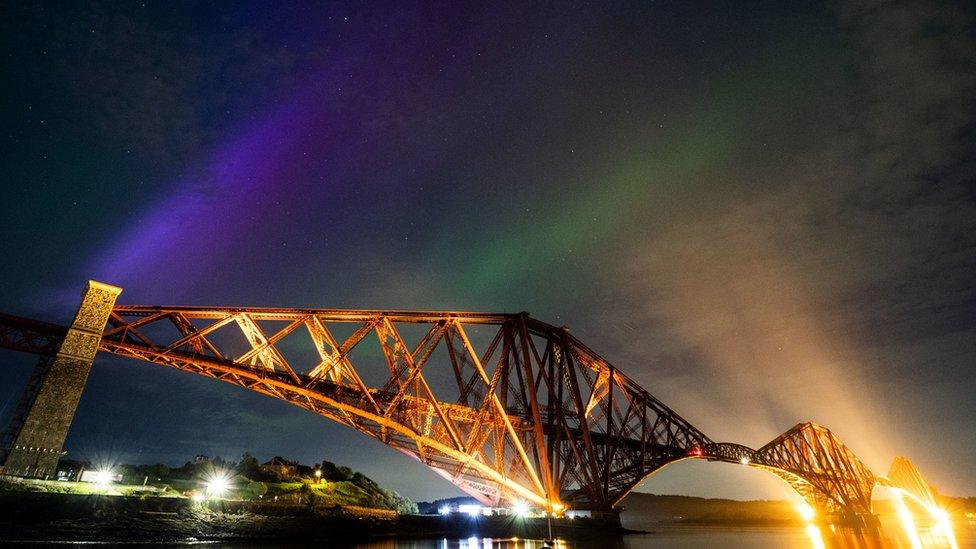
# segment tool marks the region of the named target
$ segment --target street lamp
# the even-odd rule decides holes
[[[96,471],[95,476],[95,481],[97,485],[101,487],[105,487],[109,485],[112,481],[115,476],[114,472],[107,469]]]
[[[527,504],[523,501],[519,501],[514,504],[512,509],[518,517],[523,517],[527,516],[529,512],[529,508]]]
[[[230,480],[226,472],[222,471],[213,471],[208,477],[205,482],[205,487],[207,495],[214,498],[219,498],[225,495],[230,487]]]
[[[322,472],[321,469],[317,469],[313,472],[317,480],[317,483],[321,483]]]

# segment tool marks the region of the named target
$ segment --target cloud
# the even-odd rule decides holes
[[[825,138],[818,147],[796,150],[781,181],[767,182],[760,192],[683,206],[687,212],[639,247],[639,254],[615,275],[623,289],[611,315],[634,315],[644,327],[639,334],[626,333],[627,357],[653,363],[643,377],[649,386],[664,387],[668,402],[715,436],[760,444],[800,420],[813,419],[837,428],[875,467],[885,467],[894,454],[884,418],[901,403],[885,399],[884,368],[911,368],[911,364],[878,364],[879,349],[922,342],[939,335],[976,328],[976,186],[972,145],[976,90],[975,52],[967,13],[918,2],[848,7],[842,14],[857,71],[836,99],[844,118],[823,120]],[[662,349],[648,359],[646,349]]]

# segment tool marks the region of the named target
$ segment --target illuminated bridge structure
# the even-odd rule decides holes
[[[724,461],[765,469],[786,481],[823,517],[871,517],[871,492],[877,484],[899,487],[917,499],[934,504],[932,492],[911,463],[899,457],[888,477],[877,477],[827,428],[811,423],[799,424],[759,449],[714,441],[576,338],[567,329],[540,322],[526,314],[366,310],[140,306],[114,304],[119,289],[91,282],[71,328],[0,314],[0,346],[47,356],[38,369],[56,371],[63,357],[93,356],[99,351],[150,362],[229,383],[291,403],[359,431],[414,458],[483,503],[494,506],[522,502],[559,514],[569,508],[609,511],[638,484],[667,465],[686,459]],[[31,401],[41,402],[48,388],[34,388],[8,432],[8,453],[35,451],[26,427],[32,419]],[[62,455],[63,436],[44,450]]]

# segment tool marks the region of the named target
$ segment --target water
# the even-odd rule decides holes
[[[952,525],[952,533],[948,536],[938,525],[908,527],[896,520],[888,520],[882,517],[882,530],[869,533],[837,528],[809,526],[803,527],[720,527],[631,524],[627,526],[646,530],[652,533],[588,541],[557,541],[557,549],[689,549],[710,548],[733,549],[742,548],[849,549],[953,549],[976,548],[976,521],[958,521]],[[472,537],[465,539],[389,540],[353,545],[354,549],[540,549],[545,543],[541,540],[499,539]],[[232,547],[246,547],[236,544]]]
[[[741,548],[778,549],[929,549],[957,549],[976,548],[976,522],[953,524],[953,537],[947,537],[938,528],[920,527],[910,530],[898,525],[886,524],[880,532],[866,533],[834,528],[799,527],[721,527],[658,525],[645,525],[651,533],[586,541],[557,540],[555,549],[691,549],[708,548],[737,549]],[[349,549],[541,549],[545,544],[544,540],[507,539],[471,537],[464,539],[432,539],[384,540],[343,546]],[[238,542],[202,542],[151,544],[129,544],[125,546],[170,547],[190,548],[255,549],[273,547],[339,547],[330,543],[283,543],[279,541],[258,543]]]
[[[895,517],[885,518],[882,514],[880,530],[867,532],[833,527],[817,527],[813,525],[789,527],[723,527],[667,525],[629,521],[626,525],[630,528],[645,530],[650,533],[583,541],[557,541],[556,549],[655,549],[664,548],[685,549],[711,548],[734,549],[739,548],[836,549],[976,549],[976,518],[954,521],[946,532],[946,525],[904,522]],[[274,547],[342,547],[354,549],[540,549],[546,544],[543,540],[470,537],[463,539],[394,539],[344,545],[329,542],[289,543],[283,539],[261,542],[229,542],[143,543],[121,544],[127,547],[141,546],[156,547],[251,549]],[[54,541],[31,545],[41,546],[77,544]],[[82,545],[121,545],[116,542],[102,544],[87,542]],[[0,538],[0,549],[5,545]]]
[[[953,536],[947,536],[938,528],[922,527],[906,530],[903,525],[887,524],[879,531],[870,534],[834,528],[818,528],[812,525],[805,527],[778,527],[774,528],[752,527],[733,528],[725,527],[645,526],[652,534],[630,535],[619,538],[591,541],[557,541],[557,549],[695,549],[711,547],[725,549],[749,548],[844,549],[902,549],[942,548],[953,549],[976,548],[976,524],[970,523],[953,524]],[[539,540],[496,539],[473,537],[459,540],[393,540],[354,545],[355,549],[540,549],[545,543]]]

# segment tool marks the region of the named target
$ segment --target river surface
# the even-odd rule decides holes
[[[946,532],[946,525],[919,525],[887,521],[882,516],[882,530],[868,532],[810,525],[803,527],[716,527],[629,523],[627,527],[645,530],[649,533],[585,541],[571,541],[557,540],[556,549],[648,549],[669,548],[682,549],[713,548],[730,549],[745,548],[826,549],[830,548],[847,549],[921,549],[925,548],[952,549],[976,549],[976,520],[954,521]],[[340,546],[355,549],[541,549],[545,543],[541,540],[484,538],[474,536],[464,539],[430,539],[386,540]],[[189,541],[185,543],[129,544],[86,542],[81,545],[101,546],[206,548],[249,549],[276,547],[341,547],[332,543],[289,543],[283,539],[273,542],[250,543],[244,542]],[[40,544],[30,544],[36,547],[56,545],[76,545],[54,541]]]
[[[747,527],[738,528],[714,527],[646,526],[650,534],[625,536],[621,538],[592,541],[557,541],[557,549],[655,549],[664,548],[687,549],[711,548],[728,549],[746,548],[825,549],[830,548],[899,549],[944,548],[951,549],[976,548],[976,524],[963,523],[953,525],[953,535],[947,536],[939,529],[920,527],[908,531],[904,528],[887,528],[872,534],[811,526],[805,527],[779,527],[775,528]],[[544,543],[540,540],[505,540],[473,537],[468,539],[413,540],[401,541],[394,540],[355,545],[355,549],[540,549]]]
[[[664,548],[687,549],[710,548],[730,549],[747,548],[823,549],[834,548],[881,549],[898,548],[912,549],[933,548],[961,549],[976,548],[976,527],[957,527],[952,541],[941,535],[921,528],[912,536],[902,532],[871,534],[824,530],[813,527],[781,527],[773,528],[751,527],[734,528],[726,527],[697,527],[661,526],[654,528],[653,533],[587,541],[556,541],[556,549],[655,549]],[[343,546],[350,549],[541,549],[546,543],[541,540],[501,539],[471,537],[466,539],[431,539],[387,540]],[[107,543],[106,546],[195,548],[250,549],[273,547],[323,547],[321,543],[310,544],[219,542],[189,542],[180,544],[125,544]],[[55,542],[32,545],[36,547],[62,544]],[[99,546],[103,544],[86,542],[80,545]]]
[[[654,533],[591,541],[557,541],[556,549],[653,549],[664,548],[687,549],[712,548],[729,549],[746,548],[825,549],[829,548],[900,549],[944,548],[951,549],[976,548],[976,523],[959,523],[952,526],[953,533],[948,536],[939,528],[916,527],[912,529],[887,527],[878,532],[868,533],[811,526],[805,527],[696,527],[644,525],[646,529]],[[354,545],[354,549],[540,549],[545,543],[539,540],[497,539],[473,537],[467,539],[393,540]]]
[[[786,527],[778,528],[670,527],[656,528],[653,534],[626,536],[622,538],[596,541],[575,542],[557,541],[556,549],[653,549],[664,548],[687,549],[712,548],[722,549],[771,548],[799,549],[854,548],[880,549],[897,548],[915,549],[928,548],[976,548],[976,531],[956,532],[954,543],[941,536],[932,536],[926,532],[919,532],[919,537],[914,540],[907,536],[890,534],[868,535],[851,533],[821,532],[813,533],[817,528]],[[377,542],[352,546],[358,549],[540,549],[544,543],[540,540],[504,540],[473,537],[465,540],[419,540]]]

